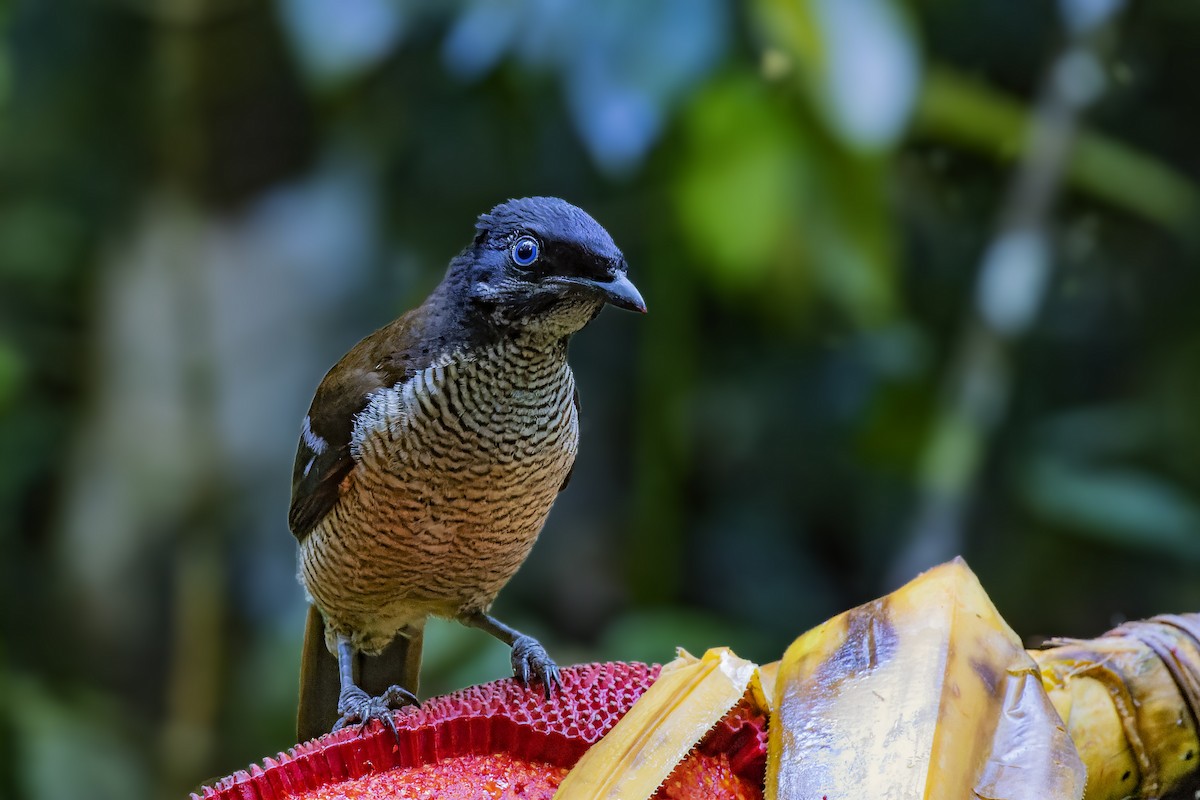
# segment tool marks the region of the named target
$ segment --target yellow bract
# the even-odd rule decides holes
[[[1087,800],[1161,796],[1193,781],[1200,754],[1200,615],[1166,615],[1128,624],[1090,641],[1058,640],[1051,649],[1027,653],[960,558],[930,570],[892,594],[839,615],[797,638],[779,661],[760,668],[719,647],[699,659],[682,652],[631,710],[565,779],[556,797],[647,800],[692,747],[746,694],[769,716],[766,800],[846,800],[864,798],[899,800],[1081,800],[1087,764]]]
[[[1037,669],[963,561],[958,560],[929,571],[891,595],[842,614],[798,638],[784,655],[776,682],[770,726],[766,791],[767,798],[907,798],[958,800],[971,797],[1056,800],[1079,800],[1084,788],[1084,769],[1037,677]]]
[[[1129,622],[1093,640],[1057,640],[1053,648],[1031,654],[1041,667],[1041,676],[1089,771],[1088,800],[1117,800],[1129,796],[1152,797],[1168,794],[1194,782],[1195,767],[1200,761],[1200,739],[1196,723],[1196,710],[1200,708],[1200,616],[1192,615],[1163,615],[1146,621]]]
[[[681,650],[676,660],[664,666],[658,679],[605,737],[588,751],[563,781],[555,795],[558,800],[633,800],[649,798],[694,745],[742,698],[756,675],[756,665],[737,657],[727,648],[714,648],[698,659]]]

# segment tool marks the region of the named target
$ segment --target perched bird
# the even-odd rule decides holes
[[[626,261],[608,233],[584,211],[558,198],[534,197],[504,202],[478,218],[474,240],[451,261],[444,279],[423,304],[359,342],[324,376],[304,420],[294,469],[289,524],[299,543],[299,577],[311,601],[305,638],[298,729],[300,740],[373,717],[392,725],[390,709],[415,701],[423,625],[430,614],[482,629],[511,646],[514,675],[523,682],[539,681],[548,693],[558,679],[558,668],[538,642],[488,615],[494,599],[527,557],[558,493],[570,479],[579,439],[579,399],[567,357],[568,338],[595,318],[605,304],[645,313],[644,301],[627,276]]]

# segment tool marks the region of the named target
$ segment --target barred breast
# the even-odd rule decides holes
[[[578,443],[578,414],[573,400],[575,388],[563,341],[546,347],[512,340],[472,351],[470,359],[456,354],[395,386],[376,392],[356,419],[351,446],[356,463],[333,509],[301,544],[301,580],[327,621],[327,636],[345,632],[362,652],[378,653],[403,627],[422,624],[428,614],[451,617],[460,613],[486,610],[527,556],[574,461]]]

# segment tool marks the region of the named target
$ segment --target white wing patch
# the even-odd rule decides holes
[[[363,450],[371,439],[381,435],[393,440],[398,439],[411,420],[414,412],[419,411],[421,398],[431,399],[437,396],[448,375],[453,376],[455,370],[453,366],[438,363],[418,372],[408,379],[393,386],[377,390],[369,395],[366,407],[356,415],[350,441],[351,455],[356,460],[362,460]]]
[[[311,422],[310,417],[306,415],[303,421],[302,428],[302,441],[311,451],[317,455],[323,454],[328,449],[328,444],[325,439],[314,433],[311,427]]]
[[[411,379],[395,386],[376,390],[369,395],[366,407],[355,416],[350,442],[351,455],[356,461],[361,460],[364,443],[377,434],[386,434],[392,421],[408,413],[403,404],[401,398],[404,387],[411,383]]]

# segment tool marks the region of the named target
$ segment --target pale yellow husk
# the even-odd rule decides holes
[[[681,650],[676,660],[664,666],[658,679],[608,734],[588,751],[563,781],[555,795],[556,800],[643,800],[651,796],[688,752],[746,693],[756,679],[756,665],[738,657],[727,648],[714,648],[698,659]]]
[[[1157,797],[1194,784],[1200,756],[1200,740],[1197,735],[1195,711],[1200,689],[1200,649],[1195,635],[1200,634],[1200,614],[1166,616],[1128,624],[1090,641],[1065,641],[1049,649],[1030,653],[1038,663],[1051,700],[1064,720],[1086,766],[1089,778],[1086,800],[1117,800],[1127,797]]]
[[[1095,640],[1060,642],[1049,650],[1026,652],[963,561],[958,560],[932,569],[894,593],[833,618],[796,639],[780,661],[758,667],[719,647],[698,659],[683,651],[617,726],[580,761],[561,785],[557,798],[647,800],[682,759],[737,701],[746,695],[770,717],[765,797],[769,800],[847,800],[867,797],[900,800],[1114,800],[1157,797],[1195,784],[1200,753],[1195,711],[1200,704],[1200,615],[1174,615],[1126,625]]]
[[[961,560],[932,569],[895,593],[845,613],[802,635],[785,653],[778,674],[770,723],[766,794],[767,798],[886,798],[932,800],[960,800],[964,798],[1079,800],[1084,788],[1084,767],[1038,679],[1038,669]]]

